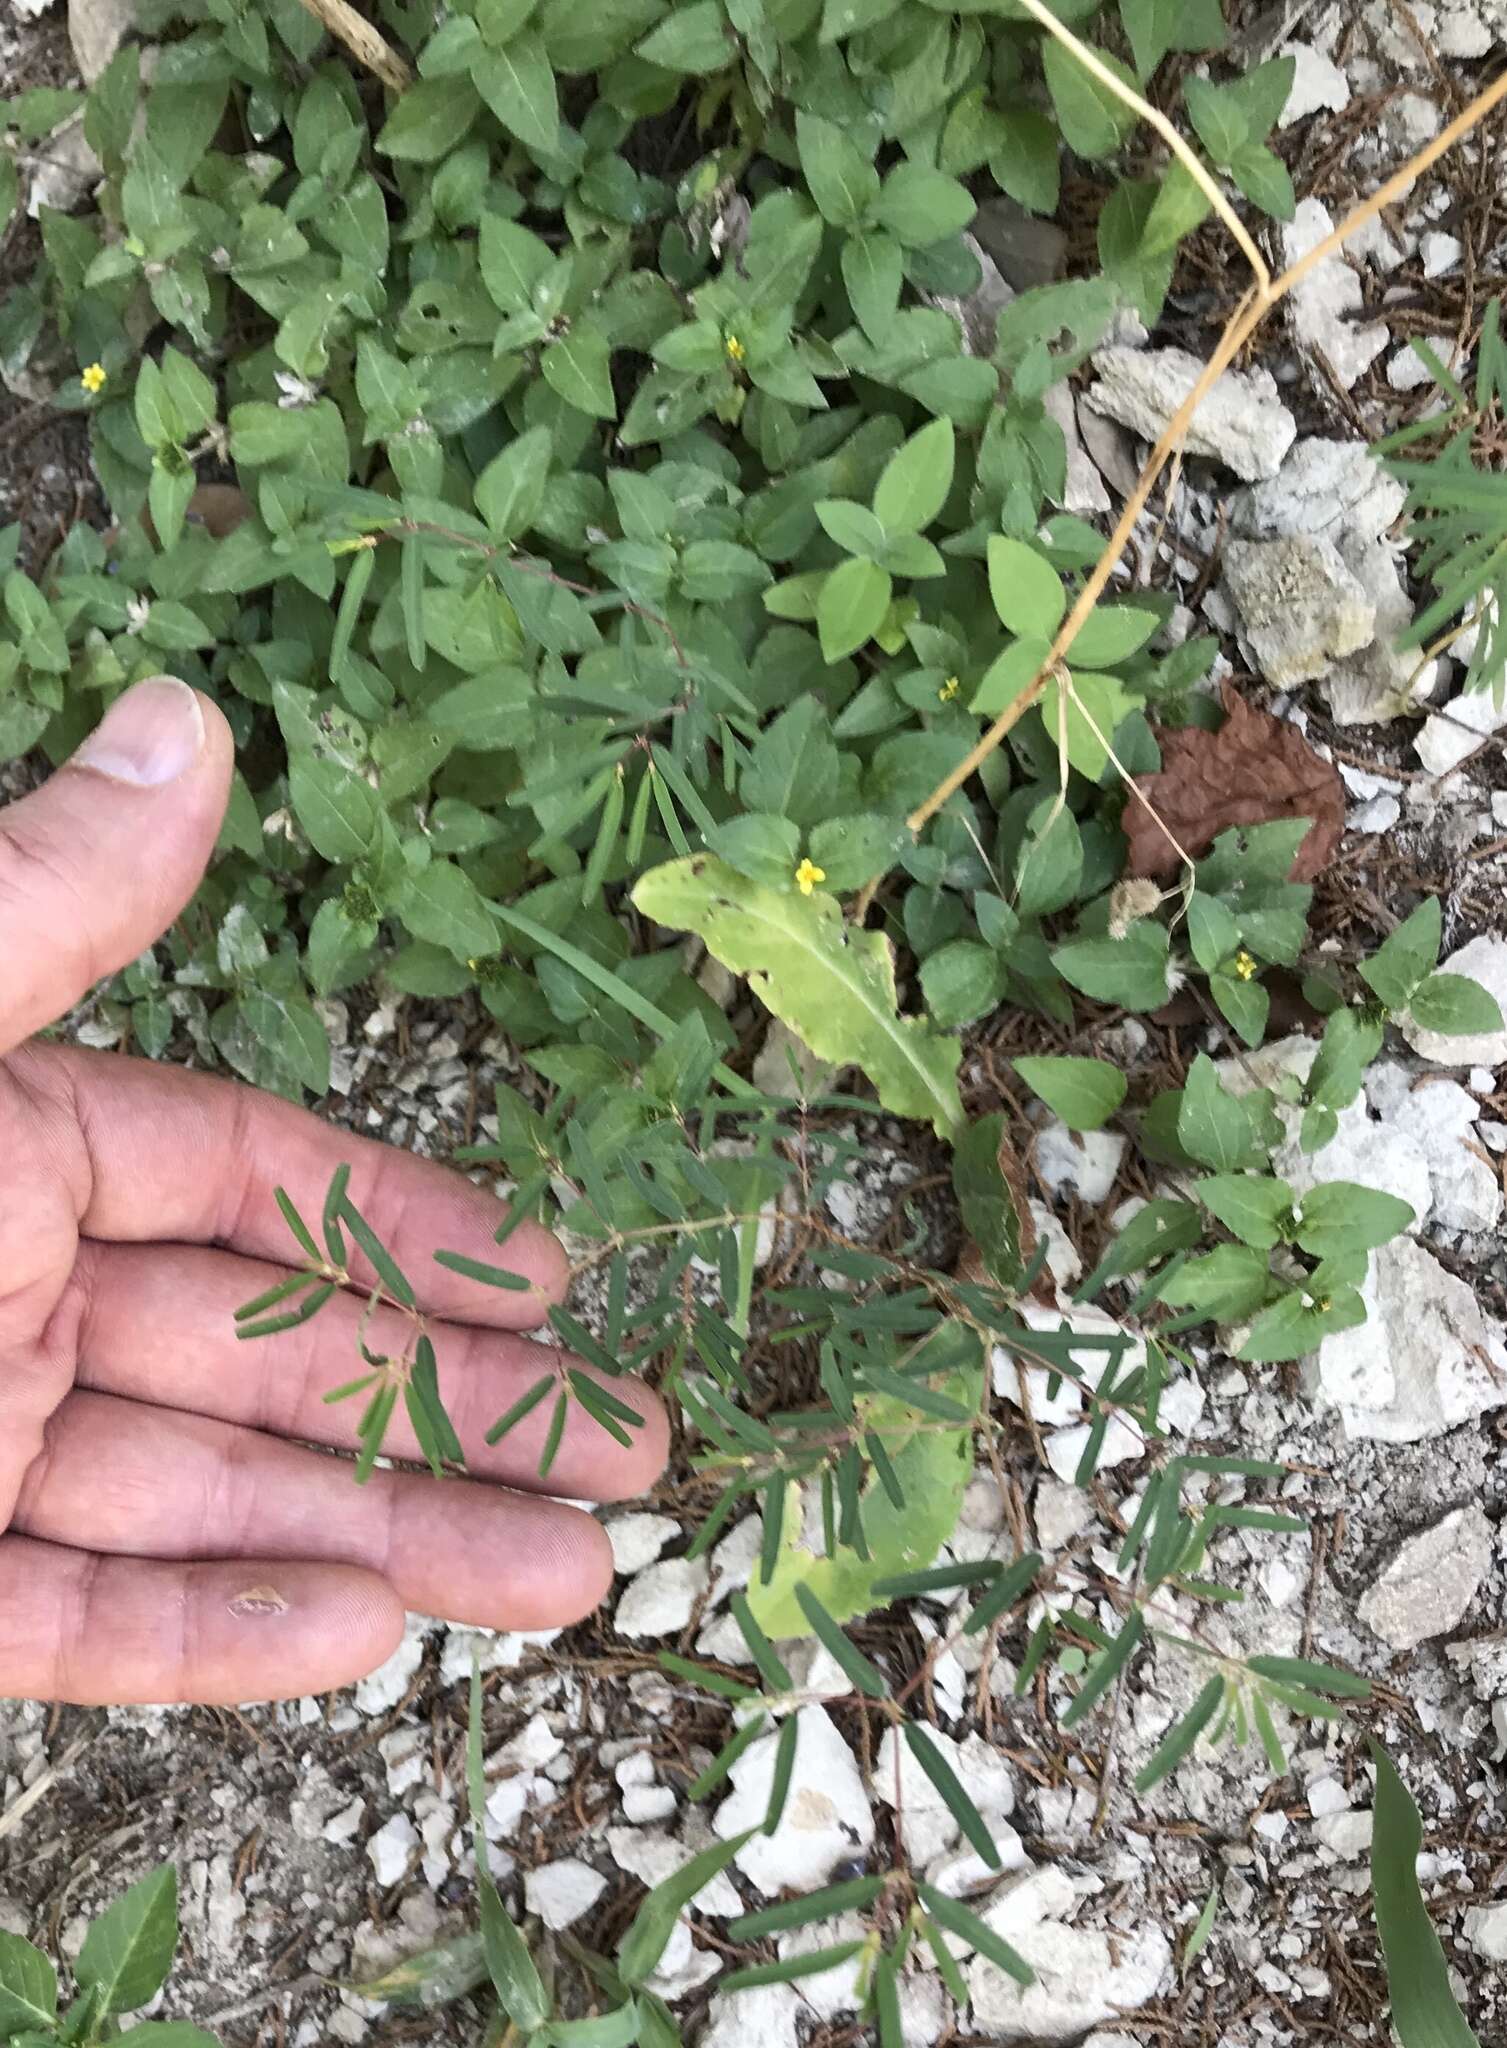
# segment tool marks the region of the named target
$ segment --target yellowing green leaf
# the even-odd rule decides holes
[[[773,1575],[766,1583],[755,1573],[746,1596],[754,1617],[772,1638],[808,1635],[811,1627],[798,1599],[798,1588],[806,1588],[838,1623],[856,1618],[879,1604],[878,1582],[930,1564],[955,1527],[972,1462],[971,1428],[942,1429],[886,1394],[859,1401],[865,1430],[881,1433],[906,1505],[899,1507],[872,1473],[862,1498],[863,1525],[871,1556],[866,1560],[847,1547],[830,1559],[806,1547],[798,1488],[793,1487],[785,1508],[781,1542]],[[960,1371],[934,1383],[963,1406],[975,1406],[981,1393],[980,1373]]]
[[[792,887],[784,893],[747,878],[708,854],[670,862],[644,875],[633,892],[634,907],[663,926],[696,932],[721,964],[747,977],[756,995],[822,1059],[840,1067],[857,1063],[870,1079],[886,1109],[928,1120],[942,1136],[953,1132],[963,1120],[956,1075],[961,1047],[922,1019],[898,1014],[892,949],[884,934],[848,926],[836,899],[819,890],[805,897]]]

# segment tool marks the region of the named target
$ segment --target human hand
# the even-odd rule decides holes
[[[492,1450],[482,1433],[537,1376],[541,1353],[515,1331],[540,1321],[566,1280],[563,1254],[546,1231],[524,1227],[507,1239],[505,1262],[536,1283],[529,1295],[474,1286],[429,1260],[438,1245],[496,1262],[501,1205],[451,1171],[336,1130],[283,1101],[187,1071],[26,1039],[160,935],[192,894],[213,845],[228,794],[233,742],[215,707],[164,677],[137,685],[44,788],[0,811],[0,1531],[0,1694],[90,1703],[241,1701],[333,1689],[383,1662],[401,1638],[405,1608],[487,1627],[537,1629],[578,1619],[604,1596],[612,1568],[604,1532],[584,1511],[529,1493],[549,1417],[546,1403]],[[346,1377],[364,1297],[339,1295],[315,1322],[259,1345],[237,1345],[232,1311],[281,1277],[285,1237],[271,1191],[278,1182],[316,1214],[335,1166],[350,1161],[352,1195],[395,1257],[426,1273],[441,1375],[446,1402],[476,1467],[470,1480],[380,1470],[358,1489],[347,1464],[306,1445],[352,1445],[350,1407],[326,1407],[321,1395]],[[606,1501],[640,1492],[660,1471],[668,1435],[662,1409],[647,1388],[627,1387],[646,1422],[625,1450],[576,1410],[550,1476],[560,1494]],[[418,1455],[400,1412],[386,1448]]]

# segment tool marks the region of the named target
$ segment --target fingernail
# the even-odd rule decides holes
[[[169,676],[155,676],[137,684],[114,702],[97,728],[76,751],[72,764],[137,787],[160,787],[175,781],[195,763],[204,744],[205,726],[197,696],[184,682]]]

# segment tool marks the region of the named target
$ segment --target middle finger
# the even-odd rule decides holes
[[[344,1462],[245,1428],[77,1390],[66,1398],[47,1423],[44,1448],[24,1480],[11,1527],[18,1533],[99,1553],[164,1559],[233,1558],[353,1564],[376,1570],[390,1583],[408,1609],[454,1622],[512,1630],[542,1629],[574,1622],[601,1602],[612,1580],[612,1554],[605,1533],[590,1515],[567,1504],[461,1480],[379,1469],[360,1487]]]

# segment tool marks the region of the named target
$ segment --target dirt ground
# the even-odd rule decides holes
[[[1269,1784],[1245,1751],[1204,1752],[1145,1799],[1128,1784],[1196,1683],[1170,1660],[1136,1673],[1111,1723],[1059,1731],[1060,1690],[1042,1680],[1018,1701],[1005,1655],[942,1647],[942,1611],[917,1605],[858,1629],[899,1681],[916,1674],[933,1720],[959,1742],[976,1735],[1008,1775],[1021,1865],[1065,1885],[1073,1927],[1103,1938],[1111,1966],[1159,1929],[1168,1953],[1098,2048],[1125,2041],[1211,2048],[1388,2042],[1385,1987],[1368,1901],[1368,1735],[1385,1742],[1425,1812],[1425,1890],[1480,2039],[1507,2034],[1500,1942],[1470,1916],[1507,1897],[1500,1763],[1507,1746],[1506,1406],[1404,1442],[1355,1434],[1298,1369],[1246,1366],[1202,1354],[1197,1448],[1275,1458],[1293,1470],[1283,1501],[1309,1520],[1305,1537],[1234,1533],[1218,1563],[1246,1600],[1220,1617],[1229,1645],[1320,1657],[1374,1677],[1376,1702],[1334,1728],[1300,1736],[1288,1775]],[[476,1646],[487,1670],[486,1744],[494,1786],[515,1788],[498,1854],[526,1876],[576,1858],[605,1881],[572,1932],[606,1948],[654,1875],[705,1838],[683,1792],[728,1732],[724,1710],[658,1672],[659,1648],[731,1658],[723,1601],[748,1563],[748,1531],[725,1538],[710,1579],[676,1566],[704,1495],[680,1458],[652,1499],[612,1513],[621,1601],[666,1598],[664,1631],[630,1636],[605,1615],[544,1643],[416,1624],[395,1662],[350,1693],[268,1709],[83,1711],[25,1702],[0,1703],[0,1924],[70,1955],[91,1912],[159,1862],[176,1863],[183,1891],[183,1952],[158,2016],[189,2018],[239,2048],[480,2040],[476,2005],[414,2013],[361,2000],[349,1987],[471,1924],[472,1869],[462,1830],[465,1674]],[[1419,765],[1416,722],[1337,726],[1315,690],[1284,698],[1255,678],[1228,637],[1239,688],[1305,721],[1309,739],[1346,771],[1352,828],[1318,886],[1314,928],[1322,945],[1346,957],[1372,946],[1426,893],[1444,902],[1446,954],[1479,937],[1507,939],[1507,764],[1493,732],[1442,774]],[[1397,216],[1395,257],[1362,266],[1365,300],[1348,324],[1384,318],[1389,346],[1349,385],[1303,332],[1278,322],[1259,345],[1302,435],[1367,438],[1417,416],[1428,394],[1391,380],[1409,334],[1467,347],[1507,271],[1502,119]],[[1349,18],[1292,1],[1235,24],[1252,54],[1305,38],[1345,88],[1280,134],[1299,191],[1339,212],[1504,57],[1498,5],[1368,3]],[[441,1158],[471,1136],[507,1052],[479,1012],[411,1004],[331,1006],[337,1080],[326,1113]],[[1017,1418],[997,1470],[979,1474],[965,1519],[979,1548],[1025,1529],[1089,1584],[1106,1579],[1133,1500],[1135,1465],[1103,1472],[1080,1512],[1042,1471],[1036,1432]],[[710,1977],[730,1953],[721,1911],[688,1924],[664,1992],[716,2048],[853,2042],[857,2022],[825,1978],[764,2005],[714,2000]],[[1357,1611],[1402,1544],[1458,1512],[1484,1514],[1491,1560],[1447,1633],[1397,1651]],[[43,559],[69,519],[101,516],[78,436],[23,395],[0,394],[0,520],[22,518],[30,559]],[[980,1109],[1011,1102],[1010,1053],[1093,1046],[1122,1060],[1140,1091],[1176,1078],[1207,1039],[1197,1014],[1141,1027],[1089,1024],[1077,1039],[1004,1015],[974,1033],[965,1078]],[[1244,283],[1218,232],[1195,238],[1157,337],[1205,356]],[[1164,510],[1191,606],[1217,582],[1229,479],[1193,463]],[[1087,1266],[1124,1197],[1150,1191],[1127,1154],[1092,1195],[1030,1151],[1037,1197]],[[909,1132],[876,1121],[852,1229],[881,1237],[937,1164]],[[1429,1225],[1427,1251],[1496,1320],[1507,1316],[1507,1258],[1497,1218]],[[18,16],[0,0],[0,81],[11,89],[67,75],[61,12]],[[1450,1075],[1477,1104],[1471,1154],[1503,1183],[1507,1070]],[[906,2032],[917,2043],[1017,2038],[1000,2020],[949,2033],[925,1986],[913,1985]],[[1378,1112],[1435,1079],[1398,1041]],[[870,1765],[880,1731],[845,1703],[830,1716],[854,1756]],[[23,221],[0,247],[0,282],[25,276],[33,229]],[[1207,1943],[1185,1970],[1175,1961],[1211,1894],[1219,1905]],[[1070,187],[1063,214],[1069,257],[1092,239]],[[897,1819],[871,1778],[880,1854]],[[1035,2038],[1076,2040],[1090,2029],[1067,2022]],[[1459,245],[1445,269],[1430,234]]]

